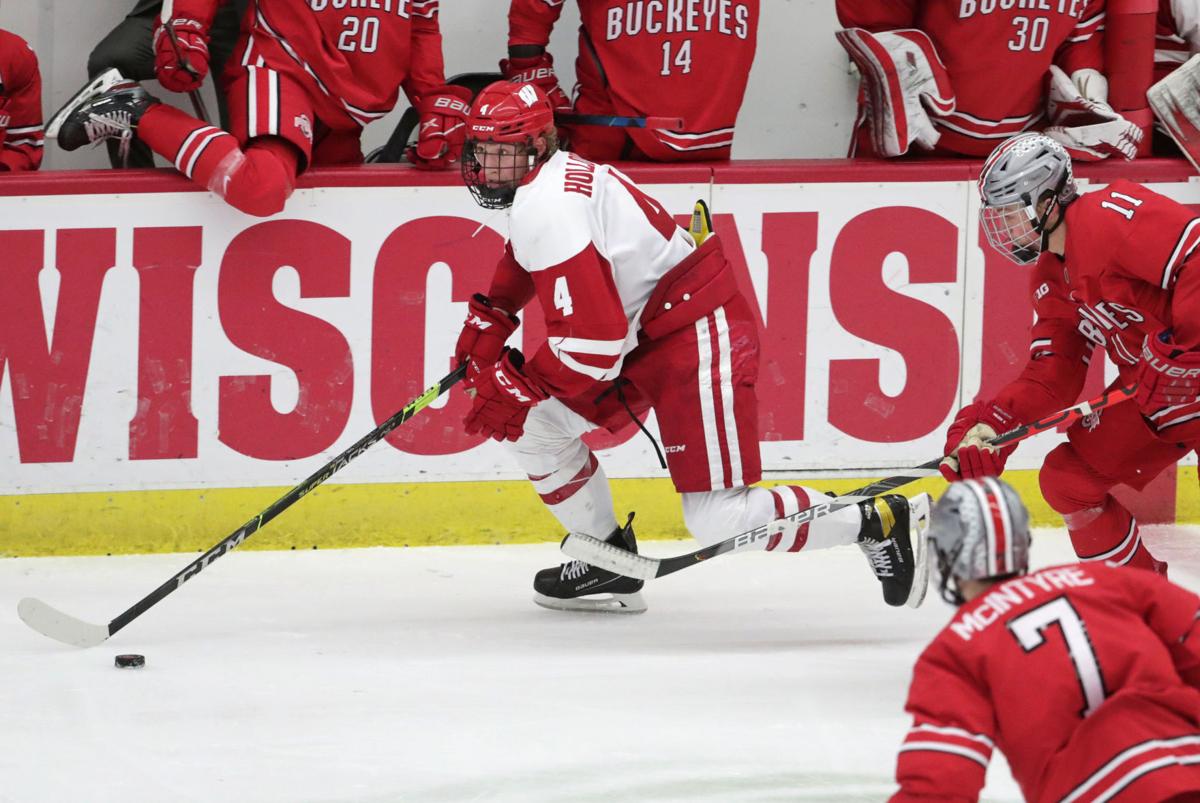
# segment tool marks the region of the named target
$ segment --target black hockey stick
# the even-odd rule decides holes
[[[418,412],[428,406],[465,376],[466,364],[457,368],[303,481],[172,577],[159,587],[106,625],[91,624],[61,612],[41,601],[33,598],[23,598],[18,605],[18,614],[25,623],[43,635],[73,646],[87,647],[96,646],[106,640],[199,573],[211,563],[238,546],[282,512],[298,501]]]
[[[657,559],[629,552],[590,536],[572,533],[563,540],[562,551],[571,557],[627,577],[649,580],[667,575],[720,555],[744,550],[773,535],[825,516],[837,510],[883,494],[921,478],[938,474],[938,465],[945,458],[939,457],[898,475],[886,478],[825,502],[783,517],[698,550],[679,556]],[[1130,399],[1136,391],[1135,385],[1115,388],[1090,401],[1081,403],[1001,434],[988,441],[992,446],[999,446],[1014,443],[1063,424],[1069,424],[1096,411]]]

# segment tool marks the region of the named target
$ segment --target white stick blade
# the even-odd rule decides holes
[[[570,533],[561,546],[562,551],[570,557],[600,568],[631,578],[648,580],[656,578],[659,561],[633,553],[587,535]]]
[[[108,639],[110,634],[107,626],[97,625],[85,622],[62,612],[37,599],[24,597],[18,604],[18,615],[29,627],[45,636],[71,646],[90,647],[98,645]]]

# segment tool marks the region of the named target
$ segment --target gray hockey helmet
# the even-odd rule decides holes
[[[957,606],[965,602],[958,585],[960,580],[977,580],[1023,574],[1028,570],[1031,537],[1028,512],[1016,491],[999,479],[990,477],[976,480],[965,480],[953,483],[934,506],[927,537],[935,558],[940,580],[940,592],[946,601]]]
[[[1024,133],[1008,139],[995,149],[984,164],[978,184],[982,204],[981,221],[990,245],[1019,264],[1027,264],[1036,260],[1046,246],[1046,237],[1054,228],[1047,229],[1047,223],[1056,206],[1064,207],[1077,197],[1077,189],[1073,176],[1071,158],[1062,145],[1044,134]],[[1037,204],[1047,196],[1053,200],[1042,214],[1038,215]]]

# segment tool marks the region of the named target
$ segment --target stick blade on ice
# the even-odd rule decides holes
[[[32,629],[50,638],[71,646],[84,647],[96,646],[108,639],[110,635],[109,627],[88,623],[64,613],[37,599],[24,597],[18,604],[18,616]]]
[[[1196,170],[1200,172],[1200,54],[1197,54],[1154,85],[1147,91],[1147,100],[1156,117]]]
[[[659,561],[633,553],[587,535],[572,533],[565,538],[560,548],[566,555],[594,566],[631,578],[649,580],[656,578]]]

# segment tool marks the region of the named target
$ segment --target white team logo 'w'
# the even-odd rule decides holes
[[[537,93],[531,84],[526,83],[521,86],[517,93],[519,98],[524,102],[527,107],[531,107],[538,101]]]

